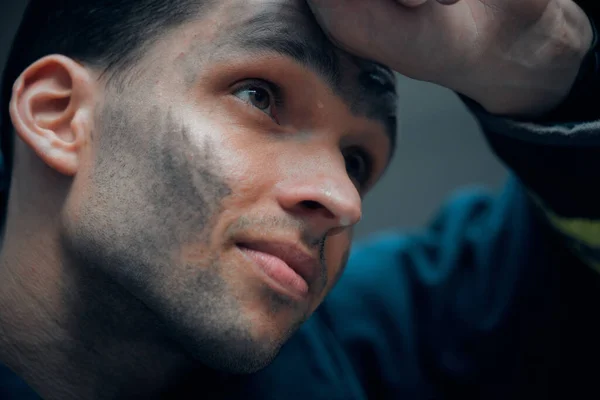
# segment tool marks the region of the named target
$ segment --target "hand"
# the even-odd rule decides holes
[[[568,93],[578,72],[580,65],[592,42],[592,32],[589,20],[581,9],[571,0],[307,0],[324,30],[338,46],[359,56],[377,61],[408,77],[436,83],[466,95],[494,113],[529,116],[546,112],[560,103]]]

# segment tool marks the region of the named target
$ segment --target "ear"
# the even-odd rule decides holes
[[[81,155],[81,148],[88,142],[93,126],[93,116],[95,85],[90,72],[85,67],[69,58],[57,55],[51,55],[38,60],[24,71],[14,84],[10,108],[10,115],[16,132],[29,148],[35,152],[47,165],[62,174],[72,176],[78,171]]]

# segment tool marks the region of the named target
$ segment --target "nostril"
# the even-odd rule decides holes
[[[316,210],[322,208],[324,208],[320,203],[315,201],[311,201],[307,200],[308,201],[302,201],[301,203],[304,208],[311,210]]]
[[[299,205],[304,212],[308,214],[314,214],[312,215],[318,214],[329,219],[331,218],[335,218],[335,215],[323,204],[317,201],[306,200],[299,203]]]

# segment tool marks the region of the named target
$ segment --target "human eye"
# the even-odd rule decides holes
[[[372,176],[373,168],[373,160],[371,156],[367,151],[360,147],[353,147],[348,149],[344,153],[344,155],[346,170],[349,176],[360,189],[365,187]]]
[[[277,85],[263,80],[251,80],[245,82],[236,88],[233,94],[235,96],[247,104],[259,110],[267,115],[273,120],[278,123],[277,117],[278,107],[280,107],[282,103],[281,96],[281,91]]]

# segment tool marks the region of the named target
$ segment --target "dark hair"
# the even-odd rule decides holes
[[[4,224],[12,171],[14,134],[9,114],[9,106],[14,82],[27,67],[42,57],[52,54],[60,54],[102,69],[112,78],[117,79],[143,55],[145,50],[166,30],[184,23],[200,13],[203,7],[214,2],[207,0],[31,0],[26,9],[12,46],[4,72],[2,81],[0,125],[0,149],[3,160],[0,170],[1,175],[0,200],[0,224]]]

